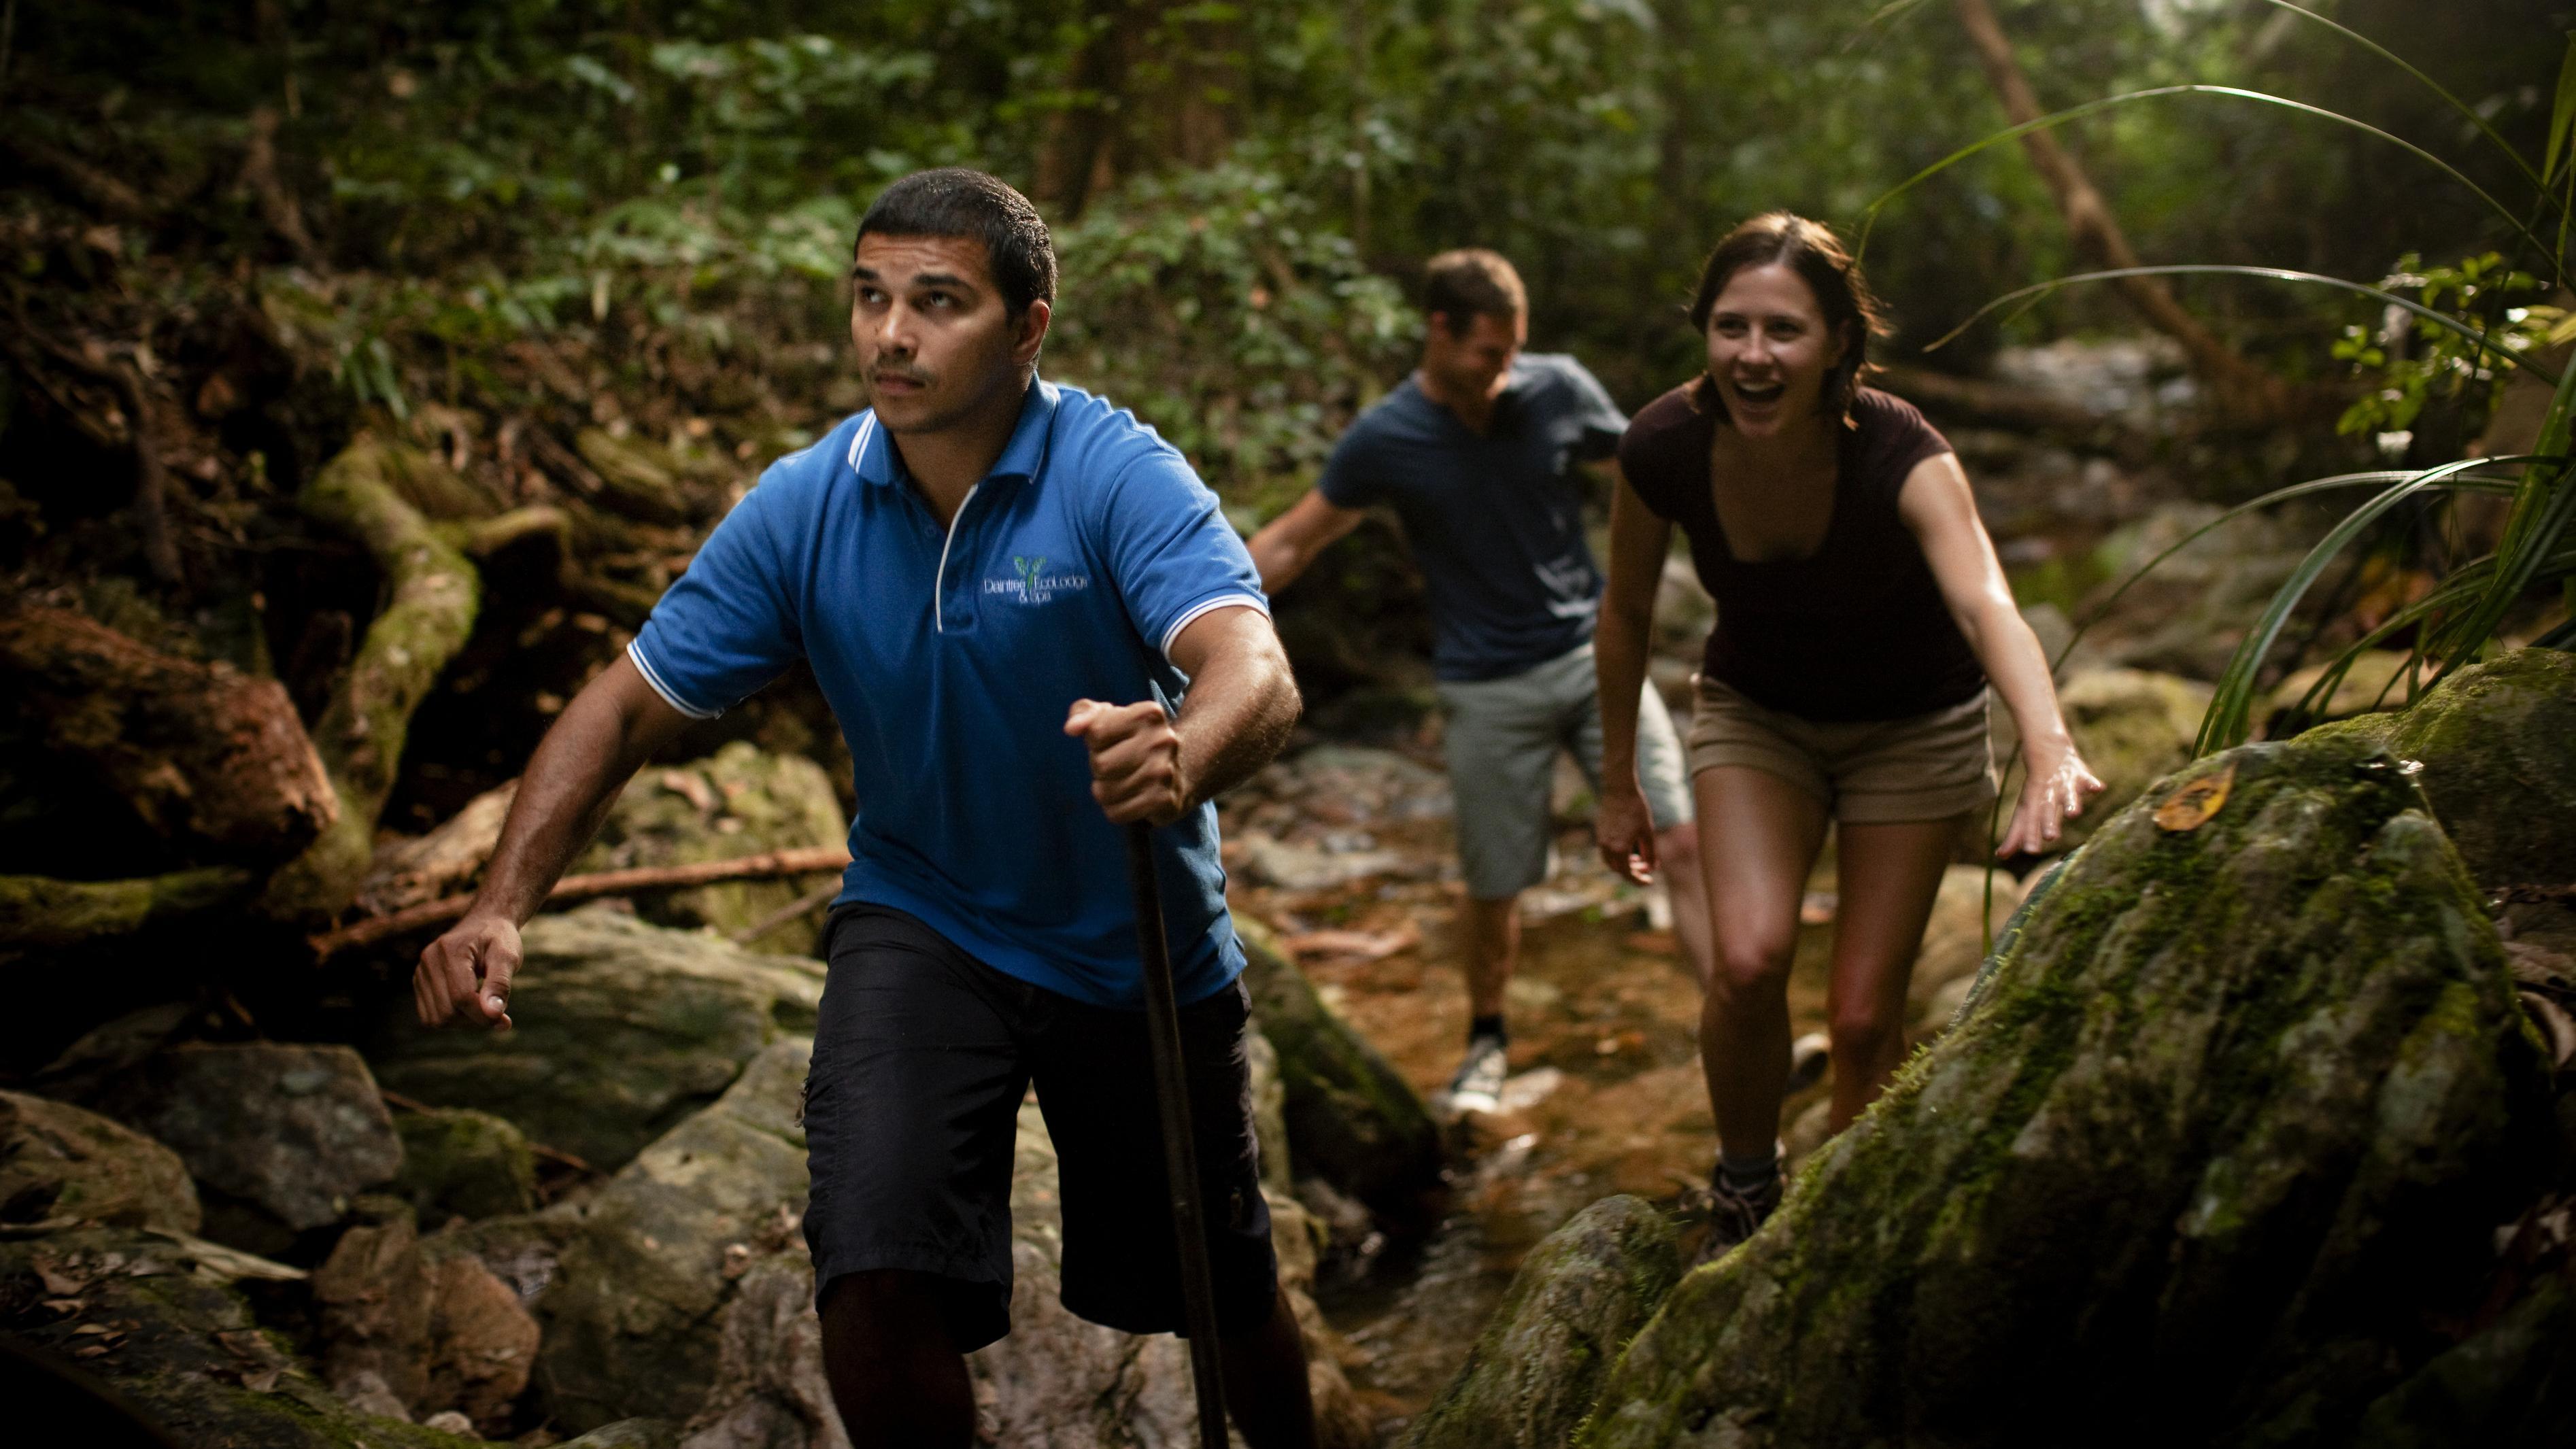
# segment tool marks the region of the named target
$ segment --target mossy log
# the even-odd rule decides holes
[[[324,769],[283,685],[232,669],[166,655],[68,609],[24,607],[0,612],[0,669],[16,707],[48,748],[88,761],[103,784],[154,831],[200,859],[266,864],[293,855],[335,820],[339,808]]]
[[[315,742],[338,799],[338,819],[309,849],[272,878],[261,905],[265,913],[283,920],[331,916],[349,905],[371,869],[375,824],[396,779],[412,714],[470,635],[479,604],[480,578],[444,532],[408,502],[392,480],[396,471],[437,466],[422,457],[396,458],[387,446],[364,433],[313,476],[300,501],[309,516],[361,542],[386,577],[387,599],[315,730]]]
[[[93,939],[126,935],[151,925],[222,905],[247,893],[254,879],[246,869],[217,865],[152,877],[102,881],[76,881],[34,876],[0,876],[0,948],[35,949],[58,948]]]
[[[2467,1322],[2493,1271],[2493,1229],[2519,1212],[2554,1154],[2546,1071],[2475,887],[2405,771],[2363,740],[2313,736],[2203,760],[2106,824],[2030,916],[1959,1027],[1903,1070],[1885,1099],[1803,1169],[1780,1213],[1746,1245],[1684,1280],[1611,1373],[1583,1443],[1601,1449],[1680,1445],[2038,1444],[2107,1436],[2126,1443],[2344,1444],[2369,1404],[2450,1346],[2439,1324]],[[2233,784],[2215,815],[2198,824],[2158,809],[2185,788],[2229,770]]]
[[[1258,1027],[1277,1050],[1291,1151],[1299,1173],[1316,1175],[1364,1203],[1399,1232],[1428,1227],[1444,1161],[1439,1127],[1420,1096],[1370,1043],[1327,1007],[1266,926],[1244,915],[1234,918],[1247,955],[1246,978]]]

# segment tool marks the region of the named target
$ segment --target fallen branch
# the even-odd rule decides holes
[[[1879,367],[1876,384],[1929,410],[1975,423],[2084,439],[2108,431],[2129,432],[2124,421],[2033,388],[1947,374],[1928,369],[1898,364]]]
[[[379,849],[355,903],[369,916],[387,915],[443,896],[474,880],[496,847],[519,783],[514,779],[472,799],[449,820],[421,837],[402,840]]]
[[[840,870],[851,862],[846,848],[831,846],[782,850],[725,860],[661,867],[642,867],[564,877],[547,897],[548,905],[640,891],[688,888],[736,880],[771,878]],[[473,894],[459,894],[366,920],[308,938],[318,960],[340,951],[461,918],[471,906]]]
[[[749,926],[731,933],[728,939],[737,944],[747,944],[783,926],[832,901],[844,887],[838,876]]]

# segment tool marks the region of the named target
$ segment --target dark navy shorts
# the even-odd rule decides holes
[[[1181,1332],[1184,1314],[1144,1014],[1094,1006],[1014,978],[977,961],[912,915],[861,903],[836,910],[824,938],[829,970],[806,1090],[805,1124],[812,1190],[803,1228],[814,1259],[818,1304],[839,1276],[861,1271],[904,1269],[947,1280],[942,1307],[957,1348],[972,1352],[1006,1333],[1013,1270],[1009,1196],[1018,1109],[1032,1081],[1059,1158],[1063,1227],[1061,1302],[1080,1317],[1131,1333]],[[1181,1030],[1220,1327],[1228,1335],[1258,1324],[1271,1312],[1277,1277],[1251,1111],[1246,1032],[1248,1001],[1240,981],[1181,1009]]]

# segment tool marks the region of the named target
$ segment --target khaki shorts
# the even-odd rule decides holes
[[[1888,824],[1948,819],[1992,805],[1998,789],[1989,746],[1989,693],[1927,714],[1885,721],[1820,722],[1764,707],[1722,682],[1702,677],[1695,684],[1695,706],[1687,742],[1691,774],[1722,766],[1747,766],[1781,778],[1819,799],[1837,821],[1854,824]]]

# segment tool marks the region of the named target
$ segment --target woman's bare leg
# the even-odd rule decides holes
[[[1805,881],[1822,845],[1827,819],[1825,803],[1777,776],[1749,767],[1721,766],[1699,772],[1694,778],[1701,856],[1713,928],[1715,968],[1704,998],[1700,1035],[1703,1064],[1722,1151],[1732,1159],[1768,1158],[1777,1139],[1790,1046],[1786,993]]]
[[[1828,1003],[1832,1080],[1831,1127],[1839,1133],[1877,1098],[1903,1059],[1907,988],[1927,923],[1955,843],[1959,820],[1841,826],[1837,842],[1838,906]]]

